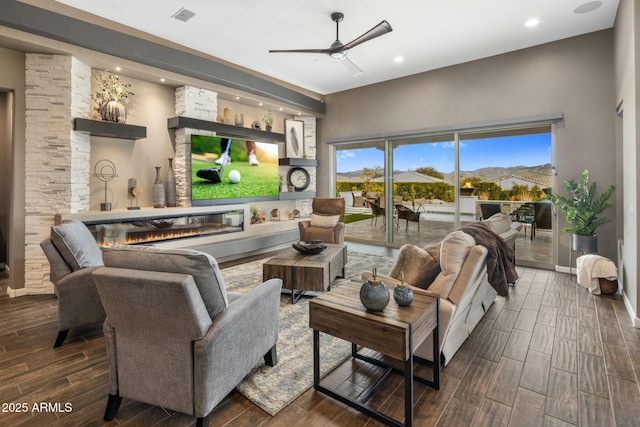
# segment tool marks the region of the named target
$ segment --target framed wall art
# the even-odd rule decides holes
[[[304,121],[285,119],[286,152],[286,157],[291,158],[304,158]]]

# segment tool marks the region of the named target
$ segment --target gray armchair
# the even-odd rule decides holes
[[[124,397],[195,416],[198,426],[208,426],[213,408],[252,370],[262,357],[266,364],[272,366],[277,363],[276,344],[278,337],[278,313],[282,280],[272,279],[258,286],[247,294],[227,293],[215,259],[201,252],[185,250],[163,250],[158,248],[122,246],[102,251],[106,266],[93,271],[93,276],[107,315],[104,328],[109,367],[109,395],[104,418],[106,422],[114,418]],[[118,265],[125,268],[113,268],[108,265]]]
[[[71,328],[81,327],[103,322],[106,316],[91,275],[96,268],[103,265],[101,251],[92,234],[82,222],[74,221],[51,227],[51,237],[42,241],[40,245],[50,264],[50,279],[54,284],[56,294],[58,298],[58,333],[54,347],[61,347]]]

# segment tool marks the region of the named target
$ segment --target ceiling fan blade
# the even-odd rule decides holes
[[[338,59],[344,64],[344,65],[351,74],[355,77],[364,73],[364,72],[345,56],[342,57]]]
[[[385,20],[384,20],[378,24],[370,30],[365,33],[357,38],[348,43],[344,45],[344,49],[347,50],[352,48],[360,44],[393,31],[391,25]]]
[[[325,53],[328,51],[325,49],[291,49],[287,50],[269,50],[269,53]]]

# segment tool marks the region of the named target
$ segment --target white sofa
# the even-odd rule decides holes
[[[488,251],[484,246],[477,245],[472,237],[459,230],[451,233],[438,245],[422,248],[412,245],[404,245],[400,250],[398,258],[391,272],[386,276],[377,275],[383,282],[394,287],[398,282],[403,272],[406,283],[423,289],[428,286],[428,292],[440,298],[440,317],[439,334],[442,364],[446,366],[457,351],[470,335],[495,300],[496,292],[487,280],[486,260]],[[433,362],[431,334],[417,349],[415,355]],[[368,279],[372,273],[364,272],[361,277]]]

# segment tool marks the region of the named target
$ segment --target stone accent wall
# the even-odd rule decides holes
[[[49,281],[49,265],[39,246],[40,242],[50,235],[50,228],[54,223],[54,214],[78,212],[89,209],[90,145],[89,135],[73,132],[73,117],[87,117],[90,107],[90,86],[91,70],[87,65],[70,56],[60,55],[26,54],[26,83],[25,174],[26,178],[25,211],[25,287],[28,294],[53,292],[53,286]]]
[[[187,128],[183,129],[177,129],[175,133],[175,158],[174,162],[176,179],[177,197],[178,205],[187,207],[191,205],[191,174],[189,157],[191,152],[190,142],[190,135],[195,134],[215,136],[214,132]],[[176,89],[175,94],[175,107],[176,115],[195,118],[215,122],[217,115],[217,93],[209,90],[188,86],[183,86]]]

